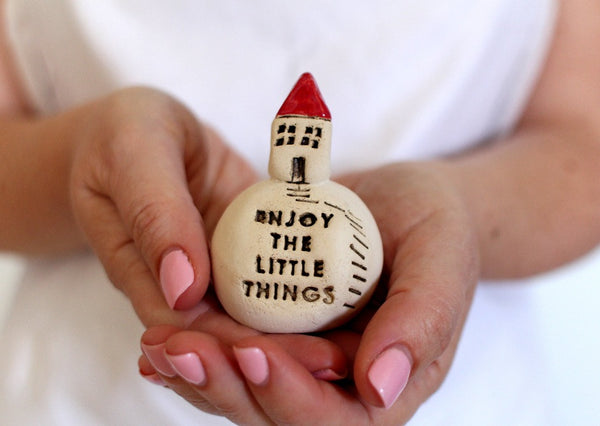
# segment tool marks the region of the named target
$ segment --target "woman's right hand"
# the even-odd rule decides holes
[[[197,121],[187,108],[164,93],[145,88],[129,88],[84,106],[74,113],[79,122],[74,128],[70,180],[70,198],[74,216],[90,245],[97,254],[113,284],[127,295],[139,317],[146,326],[158,324],[186,325],[194,311],[185,312],[197,305],[206,291],[210,276],[208,242],[213,229],[226,206],[237,194],[255,181],[256,176],[252,168],[238,155],[229,148],[213,130]]]

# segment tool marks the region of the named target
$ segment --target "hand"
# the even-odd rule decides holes
[[[224,415],[237,422],[255,423],[260,422],[314,424],[395,424],[408,421],[422,402],[438,388],[449,369],[470,304],[478,275],[478,246],[472,222],[457,191],[434,164],[395,164],[366,172],[343,177],[340,181],[353,189],[369,206],[381,230],[385,252],[384,275],[380,287],[382,297],[375,296],[366,310],[348,326],[309,338],[328,349],[313,356],[304,335],[262,335],[229,319],[214,303],[206,305],[206,311],[187,332],[172,328],[151,328],[141,340],[146,354],[140,361],[140,371],[144,376],[156,378],[157,366],[166,366],[166,370],[158,369],[161,381],[202,409]],[[343,376],[344,364],[350,368],[346,380],[335,380]],[[345,355],[345,364],[339,360],[335,347]],[[148,347],[161,347],[159,352],[148,352]]]
[[[77,115],[84,118],[76,128],[70,187],[71,202],[74,214],[89,243],[103,264],[111,281],[129,297],[143,324],[184,324],[194,312],[184,314],[175,312],[171,308],[181,311],[194,307],[204,295],[211,275],[207,241],[221,213],[236,194],[255,181],[255,173],[241,158],[225,145],[217,134],[206,126],[199,123],[185,107],[165,94],[146,88],[133,88],[122,91],[83,107],[86,111]]]

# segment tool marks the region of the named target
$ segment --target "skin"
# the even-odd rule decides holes
[[[385,267],[381,295],[351,325],[317,336],[264,335],[240,325],[225,316],[207,288],[210,275],[206,242],[227,202],[256,179],[253,170],[214,133],[168,95],[143,88],[129,89],[52,117],[40,118],[31,113],[13,75],[9,51],[0,52],[0,103],[4,117],[0,123],[0,157],[5,165],[0,171],[4,202],[0,204],[1,248],[35,255],[73,250],[89,244],[101,260],[112,282],[130,298],[139,318],[149,327],[141,341],[148,345],[165,344],[167,354],[197,353],[208,377],[200,386],[177,377],[160,379],[195,406],[245,424],[284,423],[313,424],[395,424],[407,422],[422,402],[439,387],[451,364],[478,278],[518,278],[553,268],[580,256],[600,242],[600,178],[600,48],[600,4],[590,0],[562,1],[555,38],[545,68],[513,134],[473,151],[435,162],[397,163],[337,179],[355,191],[372,210],[384,237]],[[409,383],[396,402],[387,410],[368,380],[368,371],[376,357],[389,347],[400,347],[410,355],[412,367]],[[161,258],[175,247],[185,250],[195,270],[195,283],[177,302],[175,311],[168,308],[157,283]],[[269,370],[267,380],[257,385],[247,379],[238,366],[233,348],[259,348],[265,353]],[[144,355],[138,366],[145,377],[157,373]],[[185,311],[202,299],[191,326]],[[327,370],[337,374],[318,375]]]

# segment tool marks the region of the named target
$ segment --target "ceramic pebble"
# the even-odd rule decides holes
[[[305,73],[300,78],[279,110],[272,124],[269,169],[270,179],[255,184],[236,197],[223,214],[214,232],[211,244],[213,280],[217,296],[227,313],[241,323],[264,332],[279,333],[314,332],[337,327],[356,315],[367,303],[379,279],[383,262],[382,242],[377,226],[369,210],[357,195],[345,187],[330,180],[331,120],[330,113],[311,74]]]

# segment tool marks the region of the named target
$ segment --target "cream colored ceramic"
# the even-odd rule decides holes
[[[339,326],[355,315],[368,301],[380,276],[383,259],[381,238],[375,222],[365,204],[350,190],[329,180],[331,128],[330,115],[310,74],[303,74],[273,121],[269,172],[271,179],[254,185],[238,196],[225,211],[214,232],[211,247],[213,278],[217,295],[227,312],[239,322],[264,332],[313,332]]]

